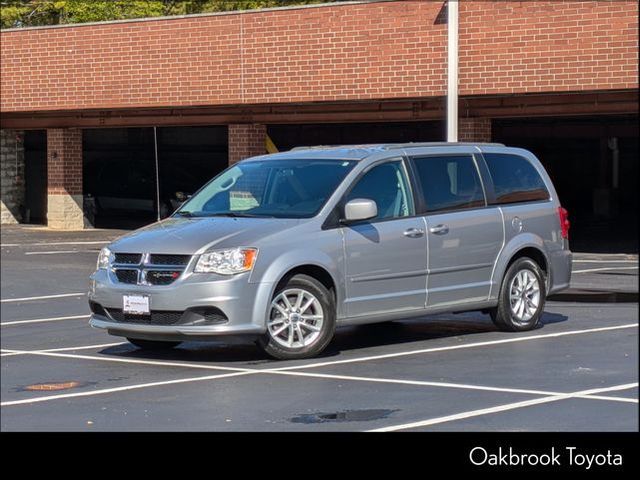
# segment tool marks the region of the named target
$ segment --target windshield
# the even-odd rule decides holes
[[[353,167],[356,162],[339,160],[293,160],[276,160],[254,161],[238,164],[224,171],[207,184],[177,211],[175,215],[192,217],[211,216],[294,218],[305,218],[313,216],[319,211],[335,189]]]

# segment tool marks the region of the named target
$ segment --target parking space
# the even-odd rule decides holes
[[[142,353],[123,339],[89,328],[86,298],[87,278],[94,267],[98,249],[122,232],[107,230],[58,234],[39,229],[2,227],[1,390],[2,430],[207,430],[279,431],[374,430],[423,431],[444,430],[505,431],[638,431],[638,307],[636,302],[604,303],[577,301],[549,301],[539,330],[523,333],[497,332],[488,315],[473,313],[428,316],[422,319],[340,328],[334,341],[319,359],[278,362],[268,358],[247,338],[223,338],[210,343],[188,342],[169,352]],[[574,266],[573,289],[635,291],[637,295],[637,256],[579,256]]]

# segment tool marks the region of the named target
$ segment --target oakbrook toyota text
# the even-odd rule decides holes
[[[622,466],[622,455],[613,453],[609,450],[604,453],[593,453],[581,452],[575,447],[569,446],[562,449],[552,447],[548,453],[538,454],[521,453],[515,452],[513,448],[504,449],[500,446],[497,452],[492,453],[481,447],[474,447],[469,454],[469,458],[472,464],[479,466],[558,466],[565,465],[582,467],[588,471],[595,466]]]

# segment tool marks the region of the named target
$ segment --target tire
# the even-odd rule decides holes
[[[280,287],[276,290],[266,318],[267,332],[257,340],[259,345],[269,356],[278,359],[300,359],[313,357],[323,351],[332,339],[335,331],[336,321],[336,311],[334,298],[331,292],[320,282],[314,278],[303,274],[298,274],[281,283]],[[291,307],[287,306],[286,300]]]
[[[531,330],[536,328],[542,315],[546,298],[546,280],[544,272],[535,261],[527,257],[520,257],[510,265],[505,274],[502,283],[497,306],[490,311],[493,322],[500,330],[514,332]],[[532,285],[522,293],[521,285]]]
[[[171,349],[175,347],[182,342],[161,341],[127,338],[128,341],[139,348],[145,350],[166,350]]]

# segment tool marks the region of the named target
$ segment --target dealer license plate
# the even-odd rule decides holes
[[[149,297],[142,295],[123,295],[123,312],[125,313],[142,315],[150,313],[149,302]]]

